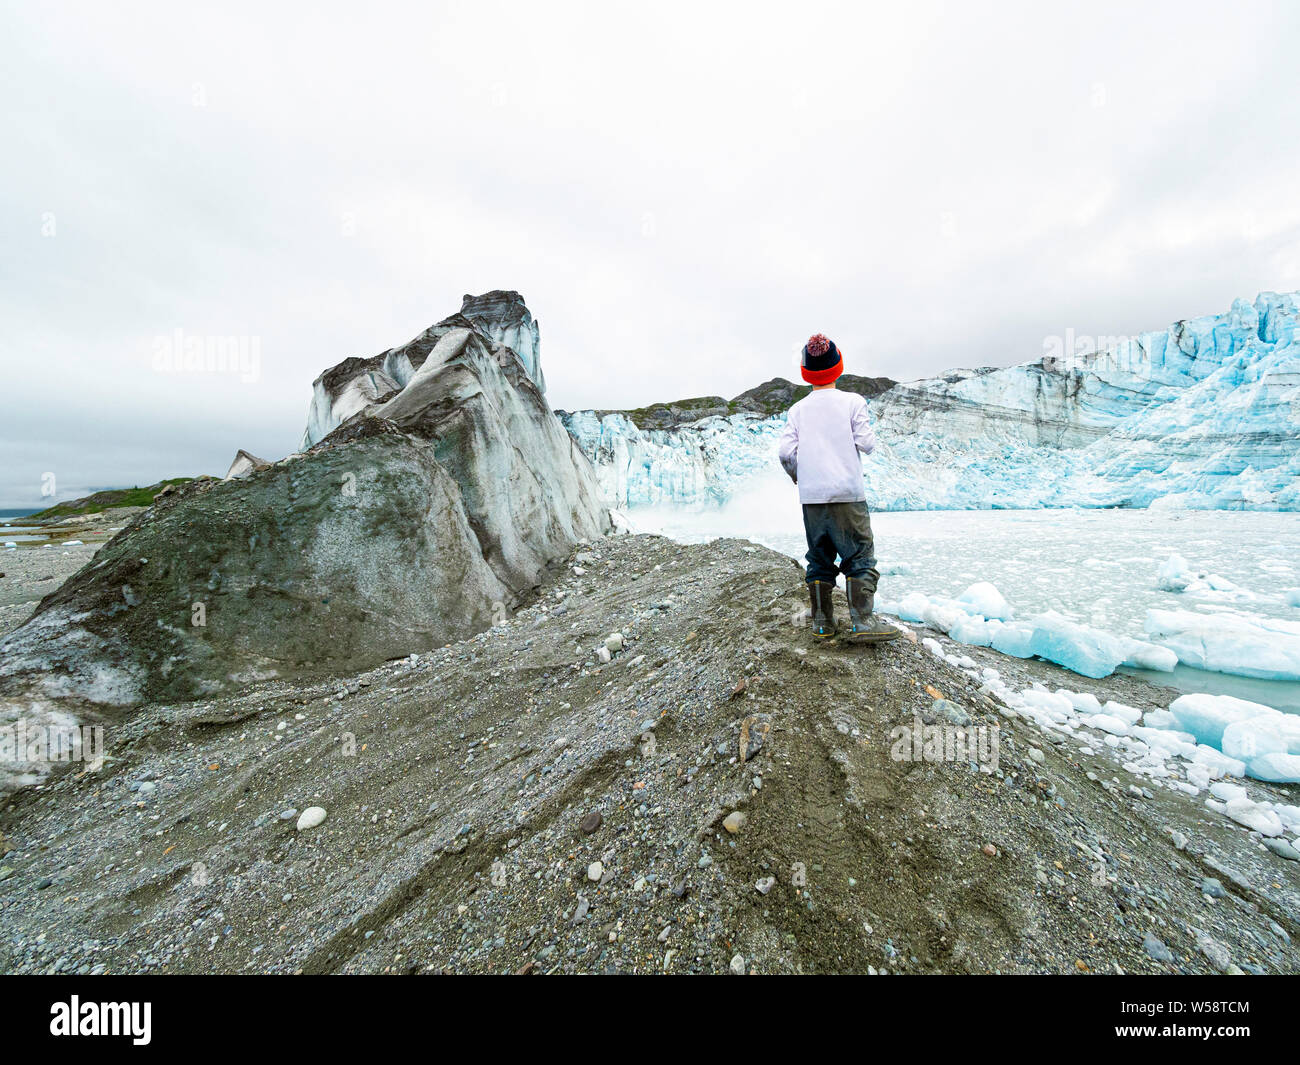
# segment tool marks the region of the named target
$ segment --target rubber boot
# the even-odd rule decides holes
[[[817,580],[807,582],[811,607],[810,627],[813,635],[820,638],[826,638],[835,636],[834,607],[833,600],[834,584]]]
[[[897,639],[901,636],[901,631],[879,619],[872,613],[874,604],[874,594],[863,580],[850,577],[845,579],[851,626],[846,638],[854,642],[868,643],[881,642]]]

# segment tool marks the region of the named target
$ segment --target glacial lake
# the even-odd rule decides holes
[[[1072,510],[878,512],[871,515],[883,596],[896,600],[913,591],[954,598],[976,581],[992,582],[1023,618],[1050,609],[1083,624],[1143,640],[1146,612],[1151,608],[1277,618],[1300,623],[1300,607],[1289,605],[1287,592],[1300,587],[1300,513],[1076,509]],[[763,479],[724,506],[704,508],[654,507],[632,509],[628,515],[636,531],[660,533],[684,542],[701,542],[724,535],[745,538],[802,560],[806,549],[796,489],[778,477]],[[1300,714],[1300,682],[1253,679],[1180,665],[1172,674],[1131,671],[1158,683],[1187,690],[1229,694]],[[1176,552],[1196,570],[1228,579],[1236,588],[1195,594],[1164,591],[1157,586],[1157,568]],[[1087,678],[1078,678],[1077,690],[1087,690]]]

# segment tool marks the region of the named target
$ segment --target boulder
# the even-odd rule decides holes
[[[270,465],[268,461],[258,457],[245,450],[240,449],[232,462],[224,479],[229,480],[242,477],[256,470],[264,469]]]

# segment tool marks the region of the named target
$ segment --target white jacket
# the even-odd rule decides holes
[[[781,464],[798,485],[801,504],[865,501],[865,494],[860,454],[871,454],[877,441],[868,420],[866,401],[858,394],[836,389],[815,390],[790,408],[786,428],[780,439],[778,453]]]

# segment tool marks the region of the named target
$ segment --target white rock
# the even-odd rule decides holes
[[[297,831],[301,832],[318,826],[326,820],[327,812],[323,807],[314,806],[305,809],[298,819],[296,825]]]

